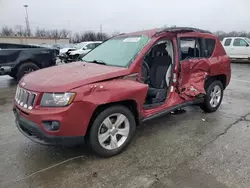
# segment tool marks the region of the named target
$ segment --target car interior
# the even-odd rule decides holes
[[[182,39],[180,40],[181,54],[181,60],[193,58],[197,58],[200,57],[200,49],[199,42],[197,40],[190,38],[192,39],[184,38],[186,39]]]
[[[172,74],[172,69],[174,61],[173,54],[174,56],[173,49],[173,45],[171,40],[163,40],[156,43],[146,55],[144,58],[142,69],[142,79],[144,83],[149,85],[146,100],[144,105],[148,105],[157,104],[164,102],[167,97],[168,91],[170,85]]]

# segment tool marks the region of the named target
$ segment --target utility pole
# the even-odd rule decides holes
[[[25,19],[26,25],[26,27],[28,36],[32,35],[31,34],[30,26],[29,21],[27,7],[28,9],[28,5],[23,5],[24,9],[25,7],[26,15]]]

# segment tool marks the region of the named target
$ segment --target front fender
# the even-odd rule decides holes
[[[76,102],[83,102],[93,110],[95,110],[99,105],[128,100],[132,100],[136,102],[137,106],[138,113],[141,113],[142,108],[146,98],[148,87],[148,85],[135,81],[131,80],[121,79],[116,79],[112,80],[106,81],[87,85],[73,90],[72,91],[77,93],[77,97],[73,100]]]

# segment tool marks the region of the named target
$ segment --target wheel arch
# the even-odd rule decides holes
[[[25,63],[33,63],[39,67],[41,69],[42,68],[42,64],[41,64],[37,61],[33,59],[29,58],[30,59],[26,59],[19,62],[14,68],[16,71],[18,68],[19,67]]]
[[[23,60],[16,64],[11,70],[12,73],[16,75],[20,66],[26,63],[33,63],[39,67],[41,70],[42,66],[39,62],[38,62],[34,60],[29,58],[30,59]]]
[[[219,74],[221,75],[209,76],[207,77],[205,81],[205,86],[204,84],[205,90],[213,81],[217,80],[221,82],[223,86],[223,89],[225,89],[227,85],[226,86],[227,80],[227,78],[225,74]]]
[[[140,119],[136,101],[132,99],[130,100],[126,100],[114,102],[109,103],[101,104],[98,106],[97,106],[92,115],[90,119],[86,133],[86,135],[90,135],[88,134],[91,128],[91,126],[95,119],[98,115],[99,114],[103,111],[109,107],[116,105],[119,105],[127,107],[132,113],[134,115],[136,123],[136,125],[139,125],[140,121]]]

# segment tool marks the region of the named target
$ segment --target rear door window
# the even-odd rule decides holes
[[[247,45],[247,42],[243,39],[237,39],[237,37],[234,41],[233,46],[244,47],[248,46]]]
[[[181,57],[181,60],[187,59],[200,58],[202,57],[201,46],[201,39],[199,38],[180,38]]]
[[[230,46],[232,39],[226,39],[224,43],[224,46]]]

